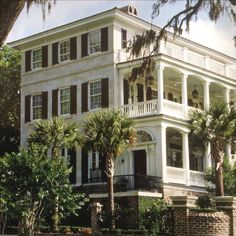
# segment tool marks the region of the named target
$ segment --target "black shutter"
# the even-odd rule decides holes
[[[52,91],[52,116],[58,116],[58,89],[56,89]]]
[[[71,39],[70,37],[70,60],[73,60],[77,58],[77,41],[76,43],[77,38],[76,37],[72,37]]]
[[[88,110],[88,83],[83,83],[82,85],[81,92],[81,96],[82,108],[82,112],[87,112]]]
[[[25,72],[31,71],[31,50],[27,51],[25,53]]]
[[[43,46],[42,49],[42,67],[47,67],[48,65],[48,46],[46,45],[47,46]]]
[[[42,119],[47,119],[48,117],[48,92],[43,92],[42,95]]]
[[[137,84],[137,98],[138,102],[143,102],[144,101],[143,86],[142,84]]]
[[[106,108],[109,107],[109,79],[107,78],[103,78],[101,81],[102,95],[101,100],[102,108]]]
[[[30,118],[31,114],[30,116],[31,112],[31,95],[27,95],[26,97],[25,95],[25,123],[28,122],[30,122],[31,119]]]
[[[128,80],[124,79],[123,82],[123,91],[124,101],[124,105],[128,104],[129,92],[129,85]]]
[[[106,28],[102,28],[101,31],[101,49],[102,53],[104,51],[108,51],[108,27],[104,27]]]
[[[70,114],[76,114],[77,112],[77,87],[78,86],[74,85],[70,87]]]
[[[82,168],[82,184],[87,183],[88,181],[88,155],[87,150],[86,152],[83,148],[81,151],[82,157],[82,164],[81,162]]]
[[[70,183],[72,184],[76,184],[76,150],[69,150],[68,152],[69,158],[70,156],[69,163],[70,168],[72,168],[72,170],[69,176]]]
[[[146,95],[146,99],[147,101],[152,100],[152,91],[151,87],[147,87]]]
[[[81,57],[88,56],[88,33],[84,34],[81,36]]]
[[[58,42],[54,43],[52,45],[52,65],[58,64]]]

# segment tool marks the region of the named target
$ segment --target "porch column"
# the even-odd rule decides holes
[[[163,73],[164,67],[162,65],[158,65],[160,66],[157,66],[157,77],[158,93],[158,112],[161,113],[163,112],[163,98],[164,88]]]
[[[190,173],[189,168],[190,170],[189,165],[189,148],[188,137],[188,133],[184,133],[186,132],[182,133],[182,141],[183,155],[182,153],[183,157],[183,168],[185,169],[185,173],[186,185],[189,185],[190,183]]]
[[[188,102],[187,87],[187,79],[188,75],[184,73],[182,75],[182,104],[184,105],[184,109],[187,110]]]
[[[210,95],[209,90],[210,82],[206,81],[204,83],[203,81],[204,89],[204,107],[208,107],[210,103]]]
[[[205,158],[204,164],[205,162],[205,170],[212,167],[211,155],[210,152],[211,154],[211,149],[210,144],[207,144],[205,150],[205,156],[204,160]]]
[[[229,97],[230,93],[230,89],[226,88],[224,90],[224,100],[229,106],[230,100],[230,95]]]
[[[157,171],[156,175],[159,176],[160,176],[160,172],[161,174],[163,183],[167,182],[166,181],[166,168],[167,164],[166,149],[166,127],[162,125],[161,125],[157,127],[157,138],[156,153],[157,159],[156,157],[155,163],[156,167],[155,167]]]

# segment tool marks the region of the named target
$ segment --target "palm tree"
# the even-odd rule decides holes
[[[215,165],[215,174],[216,196],[224,196],[223,177],[223,158],[225,154],[226,146],[236,141],[236,110],[235,106],[230,106],[223,101],[219,102],[214,102],[208,107],[203,110],[192,110],[189,115],[190,117],[190,126],[192,131],[194,135],[200,136],[204,144],[210,144],[211,148],[211,156],[214,161]]]
[[[100,153],[105,160],[105,172],[107,177],[108,185],[108,191],[109,209],[111,216],[111,224],[110,226],[111,230],[115,229],[114,212],[114,201],[113,178],[115,170],[115,165],[117,157],[123,153],[126,148],[133,146],[136,142],[136,134],[135,130],[131,127],[132,123],[131,119],[128,118],[118,110],[102,110],[102,111],[94,113],[89,116],[85,122],[83,131],[84,135],[85,147],[89,150],[95,151]]]
[[[47,153],[50,149],[52,156],[52,160],[57,161],[61,155],[61,148],[75,149],[80,146],[82,142],[82,138],[79,131],[78,125],[75,123],[65,123],[64,120],[55,117],[50,120],[41,120],[36,122],[34,130],[29,136],[28,141],[29,145],[32,149],[37,148],[43,153]],[[55,196],[55,206],[52,218],[52,230],[57,233],[59,230],[58,226],[59,222],[58,208],[57,206],[58,198],[59,197]]]

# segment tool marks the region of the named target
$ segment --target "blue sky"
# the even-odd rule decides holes
[[[53,5],[50,14],[46,14],[46,20],[42,21],[42,11],[40,6],[35,5],[31,7],[28,13],[25,8],[18,18],[9,35],[6,42],[14,41],[27,36],[41,32],[45,30],[65,24],[73,21],[78,20],[103,11],[116,7],[120,7],[128,5],[136,6],[138,13],[138,17],[150,22],[151,22],[152,5],[155,1],[151,0],[141,1],[142,0],[130,1],[122,1],[124,0],[116,1],[110,0],[96,1],[66,0],[57,0],[56,5]],[[207,19],[206,14],[202,13],[196,22],[192,22],[190,26],[190,33],[184,36],[206,46],[227,54],[236,58],[236,49],[234,46],[233,36],[236,35],[236,26],[226,17],[217,23],[211,22]],[[183,1],[180,0],[177,4],[168,6],[162,9],[160,15],[152,22],[155,24],[162,27],[172,15],[183,9]]]

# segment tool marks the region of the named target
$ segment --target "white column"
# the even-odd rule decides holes
[[[157,76],[158,92],[158,112],[161,113],[163,112],[163,98],[164,88],[163,73],[164,67],[160,65],[158,66],[157,67]]]
[[[182,74],[182,103],[184,106],[185,110],[187,110],[188,102],[187,87],[187,79],[188,75],[186,74]]]
[[[226,88],[224,90],[224,99],[227,104],[231,103],[230,102],[230,95],[229,97],[230,93],[230,89]]]
[[[183,160],[183,167],[185,171],[186,186],[187,185],[191,184],[190,183],[190,173],[189,168],[190,170],[189,165],[189,148],[188,137],[188,133],[182,133],[182,144],[183,152],[182,156]]]
[[[124,81],[124,74],[119,72],[118,75],[118,79],[120,87],[120,92],[119,90],[120,96],[120,104],[117,104],[123,106],[124,104],[124,83],[123,85]],[[115,85],[114,87],[114,93],[116,90]]]
[[[155,165],[156,173],[154,173],[158,176],[161,176],[162,178],[163,183],[167,182],[166,166],[167,166],[166,147],[166,127],[162,125],[161,125],[157,127],[157,137],[156,152],[156,156]]]
[[[210,144],[207,144],[205,150],[205,156],[204,160],[205,158],[204,164],[205,162],[205,170],[212,167],[211,153],[210,155],[211,151],[211,149]]]
[[[209,90],[210,82],[206,81],[204,83],[203,81],[204,89],[204,107],[208,107],[210,103],[210,94]]]

